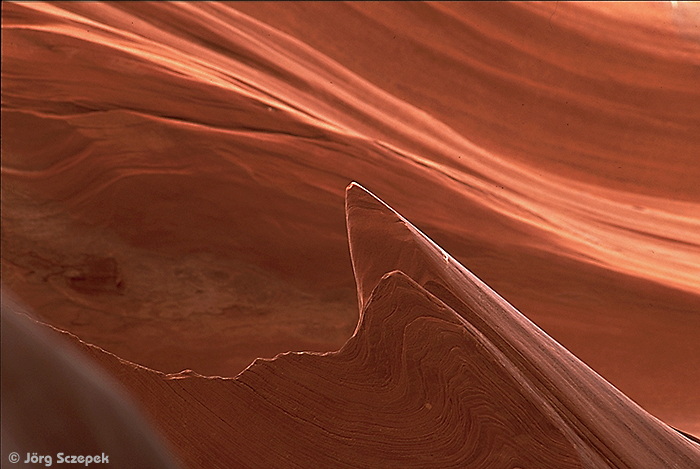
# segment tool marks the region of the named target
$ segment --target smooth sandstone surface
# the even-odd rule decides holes
[[[202,375],[236,376],[254,360],[292,351],[336,352],[351,338],[359,316],[343,211],[344,188],[355,179],[386,201],[475,274],[541,328],[652,415],[684,431],[700,435],[700,374],[694,365],[700,357],[700,165],[700,41],[696,4],[558,4],[194,3],[2,3],[2,280],[40,319],[124,359],[167,374],[191,369]],[[391,231],[368,243],[379,251],[356,278],[361,312],[382,276],[397,269],[454,309],[440,294],[446,280],[428,282],[429,268],[400,257],[417,255],[416,246],[403,250],[408,231]],[[384,265],[382,258],[395,250],[401,265]],[[350,226],[351,237],[376,226]],[[489,341],[506,346],[473,323]]]

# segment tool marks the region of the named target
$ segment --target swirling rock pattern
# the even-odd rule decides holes
[[[448,254],[394,211],[359,186],[353,184],[349,187],[346,202],[349,240],[361,305],[371,300],[368,287],[376,282],[380,272],[388,268],[401,270],[449,305],[470,325],[477,328],[486,343],[495,348],[503,361],[501,365],[518,377],[523,376],[519,393],[533,392],[546,401],[547,410],[561,419],[563,426],[571,426],[583,441],[572,442],[576,448],[590,446],[601,461],[588,454],[583,457],[584,462],[600,466],[604,460],[613,467],[639,467],[664,463],[675,450],[665,446],[666,429],[660,438],[655,420],[610,385],[543,332]],[[658,446],[637,447],[635,440],[639,438],[657,442]],[[610,416],[603,425],[599,420],[602,414]]]

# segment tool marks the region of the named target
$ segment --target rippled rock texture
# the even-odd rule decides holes
[[[351,260],[361,268],[356,299],[342,206],[345,187],[354,179],[375,192],[451,253],[444,265],[461,262],[540,327],[654,416],[689,433],[700,434],[700,376],[694,364],[700,360],[700,165],[696,162],[700,143],[700,45],[697,4],[497,3],[348,3],[2,3],[2,279],[42,320],[124,359],[168,374],[191,368],[203,375],[236,376],[254,360],[290,351],[332,352],[344,346],[382,276],[397,269],[462,316],[472,305],[454,288],[465,280],[409,259],[422,251],[412,240],[415,232],[385,227],[386,235],[371,235],[379,225],[350,226],[351,240],[384,253]],[[528,366],[475,316],[468,321],[511,361],[536,376],[541,372]],[[399,265],[385,264],[382,256],[397,257]]]

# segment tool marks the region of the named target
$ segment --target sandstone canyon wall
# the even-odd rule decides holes
[[[333,439],[307,426],[304,439],[322,438],[347,465],[348,450],[377,456],[366,467],[387,464],[380,456],[388,441],[441,452],[427,463],[464,463],[470,456],[487,468],[513,464],[560,467],[635,467],[635,442],[607,420],[597,421],[591,406],[601,405],[622,426],[639,425],[653,457],[683,453],[681,440],[653,417],[694,435],[700,435],[700,344],[700,69],[699,9],[695,4],[484,3],[2,3],[2,282],[44,323],[76,335],[63,338],[125,386],[167,440],[181,446],[195,435],[224,434],[229,392],[244,407],[269,391],[257,378],[280,372],[279,385],[329,398],[354,401]],[[232,459],[255,468],[261,450],[238,447],[261,436],[227,434],[228,440],[212,440],[209,460],[185,451],[177,455],[193,467],[226,467]],[[509,324],[464,313],[483,305],[458,274],[436,271],[437,266],[471,272],[505,299],[499,305],[519,320]],[[384,223],[382,210],[352,216],[364,199],[343,209],[345,187],[357,180],[414,224]],[[193,415],[200,433],[188,432],[156,401],[174,402],[184,391],[207,396],[202,408],[184,398],[181,411]],[[390,404],[404,407],[420,428],[403,436],[407,415],[378,412],[360,404],[374,385]],[[294,421],[330,418],[322,409],[300,405]],[[498,412],[490,407],[494,388],[515,399]],[[259,418],[274,421],[291,400],[263,411],[275,397],[272,393]],[[511,448],[542,443],[558,450],[521,454]],[[581,397],[566,392],[562,373],[574,373]],[[540,433],[490,421],[503,422],[541,422]],[[280,423],[280,451],[298,448]],[[422,308],[418,323],[389,310]],[[483,454],[467,449],[481,440],[497,445]],[[484,365],[485,375],[474,375],[467,363]],[[424,261],[425,248],[445,258]],[[455,449],[448,435],[466,435]],[[376,318],[368,323],[364,314],[373,304]],[[453,409],[443,396],[462,396]],[[386,422],[364,422],[362,411]],[[347,384],[334,370],[347,367]],[[443,441],[425,439],[431,428]],[[347,435],[370,432],[353,443]],[[434,416],[446,418],[438,432]]]

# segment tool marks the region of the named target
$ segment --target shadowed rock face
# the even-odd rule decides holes
[[[289,352],[270,360],[257,360],[236,378],[203,377],[192,372],[168,375],[140,367],[72,338],[73,342],[94,358],[134,394],[175,449],[185,465],[192,468],[233,467],[337,467],[604,468],[693,468],[700,464],[700,447],[645,412],[563,348],[397,213],[356,183],[347,190],[346,208],[350,247],[362,310],[356,332],[339,351],[323,354]]]
[[[100,464],[107,463],[117,467],[178,468],[163,442],[116,381],[57,338],[56,331],[27,317],[22,306],[2,288],[2,467],[13,467],[8,464],[9,454],[13,451],[20,454],[19,464],[23,464],[27,453],[51,457],[50,465],[59,464],[58,455],[100,456]],[[73,336],[65,336],[77,341]],[[42,461],[41,466],[49,465]]]

